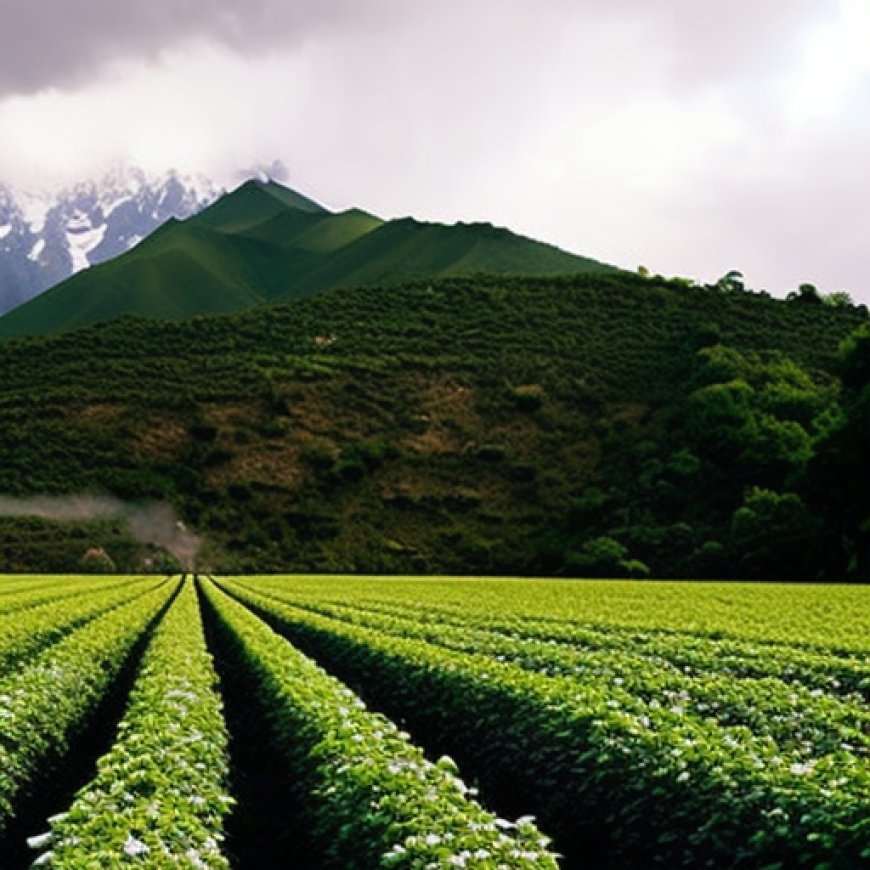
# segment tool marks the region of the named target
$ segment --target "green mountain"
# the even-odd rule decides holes
[[[15,339],[0,343],[0,495],[106,493],[124,500],[167,500],[203,541],[199,567],[225,571],[322,571],[826,579],[868,576],[870,539],[865,482],[870,471],[870,334],[866,309],[825,303],[817,297],[780,301],[731,286],[701,287],[618,272],[559,278],[455,278],[413,283],[385,291],[378,288],[341,289],[232,314],[169,322],[125,317],[58,336]],[[0,568],[77,567],[84,551],[100,545],[120,567],[133,557],[120,529],[77,529],[8,518],[1,523]],[[355,234],[347,252],[382,232],[421,236],[436,250],[440,229],[380,223],[360,213],[331,217],[310,207],[309,249]],[[207,239],[204,222],[236,221],[235,246],[269,245],[306,216],[275,207],[273,218],[251,224],[252,211],[220,214],[226,203],[195,226]],[[169,226],[149,242],[153,249],[178,233]],[[258,200],[269,193],[251,186],[242,193]]]
[[[610,267],[485,224],[445,225],[419,222],[409,218],[386,222],[359,209],[333,213],[300,194],[272,182],[249,181],[189,221],[170,221],[126,255],[78,274],[0,319],[0,336],[61,332],[126,315],[178,320],[199,315],[222,313],[313,295],[328,289],[368,286],[392,287],[411,281],[480,273],[537,276],[612,271]]]

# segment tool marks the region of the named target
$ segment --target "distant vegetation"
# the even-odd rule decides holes
[[[733,286],[698,287],[684,281],[614,273],[556,279],[456,278],[383,289],[347,289],[231,315],[166,324],[126,318],[57,337],[20,339],[0,345],[0,492],[7,494],[109,492],[123,499],[167,499],[206,541],[200,564],[225,571],[341,571],[819,579],[867,578],[870,544],[866,494],[870,416],[870,336],[866,308],[777,300]],[[83,547],[70,547],[68,566],[78,566]],[[27,568],[45,567],[31,548]]]

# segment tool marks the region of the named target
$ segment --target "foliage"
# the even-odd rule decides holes
[[[840,349],[839,370],[843,382],[842,411],[832,412],[816,442],[814,455],[808,464],[803,482],[809,501],[826,520],[826,544],[831,552],[843,556],[839,568],[844,573],[866,579],[870,574],[870,509],[868,505],[866,480],[870,479],[870,328],[865,324],[845,340]]]
[[[274,866],[284,866],[297,831],[313,844],[308,867],[556,867],[556,850],[562,866],[710,865],[862,866],[870,854],[866,809],[870,744],[870,611],[866,586],[312,576],[205,579],[0,577],[0,802],[4,829],[33,796],[54,813],[57,764],[79,765],[89,781],[29,844],[40,853],[36,866],[225,867],[240,841],[221,839],[227,811],[244,780],[262,789],[259,772],[234,757],[235,779],[228,784],[227,731],[221,711],[223,698],[262,723],[263,761],[286,786],[284,798],[267,806],[282,825],[271,846]],[[95,750],[81,730],[108,693],[117,692],[124,662],[136,676],[111,747],[92,770]],[[790,518],[796,502],[790,497],[755,489],[747,494],[746,510]],[[229,717],[235,738],[245,738],[238,719]]]
[[[227,735],[215,686],[216,678],[206,647],[193,582],[187,581],[159,625],[143,659],[117,739],[110,752],[99,760],[97,776],[77,794],[68,811],[52,819],[49,835],[35,838],[43,852],[37,863],[49,859],[52,866],[120,865],[133,856],[140,863],[156,866],[227,868],[230,864],[221,853],[222,823],[232,801],[226,794],[228,783]]]
[[[68,751],[71,742],[121,669],[134,644],[168,598],[171,588],[163,584],[145,595],[128,592],[131,601],[93,620],[31,660],[18,671],[11,671],[0,676],[0,696],[3,702],[0,732],[0,833],[14,814],[14,799],[43,768]]]
[[[547,841],[528,818],[512,823],[497,818],[474,801],[451,759],[442,758],[433,763],[387,718],[369,712],[353,693],[291,647],[247,611],[206,582],[204,592],[244,666],[264,715],[272,726],[276,749],[287,766],[287,775],[304,793],[312,829],[324,855],[319,866],[340,868],[463,866],[475,856],[505,867],[556,868],[555,858],[546,849]]]
[[[640,617],[650,629],[633,635],[610,626],[591,627],[553,618],[535,623],[514,613],[494,614],[467,601],[467,611],[449,605],[463,597],[442,583],[443,604],[383,596],[392,585],[363,582],[341,584],[351,601],[338,603],[328,580],[300,586],[280,578],[227,581],[225,588],[393,716],[400,717],[438,751],[454,751],[461,767],[475,773],[487,794],[522,795],[570,861],[595,859],[613,866],[666,863],[687,866],[731,862],[736,854],[749,863],[858,863],[870,849],[861,796],[868,786],[866,713],[861,700],[829,676],[824,689],[801,685],[801,668],[778,661],[778,676],[754,678],[751,669],[764,663],[755,642],[745,645],[745,663],[723,643],[694,635],[660,636],[651,610]],[[855,657],[842,670],[853,668],[852,685],[869,686],[866,663]],[[608,591],[625,605],[623,595],[638,595],[630,586],[613,584]],[[825,672],[825,655],[818,654],[818,677]],[[788,648],[778,654],[803,656],[800,649]],[[725,674],[745,664],[740,679]],[[677,665],[681,651],[695,663]],[[563,601],[574,594],[562,584]]]
[[[735,545],[731,520],[753,487],[797,496],[826,531],[800,557],[814,578],[866,577],[870,569],[858,554],[863,498],[857,488],[868,439],[861,438],[858,392],[840,386],[837,347],[867,316],[853,307],[790,304],[748,291],[697,287],[653,277],[617,273],[552,279],[475,277],[376,289],[342,290],[228,316],[165,324],[130,318],[56,337],[23,339],[0,344],[0,492],[12,495],[108,492],[121,498],[168,500],[204,540],[201,566],[225,571],[312,570],[563,575],[589,571],[676,577],[757,577]],[[89,546],[102,546],[121,570],[136,570],[142,558],[112,535],[83,539],[57,524],[30,531],[17,519],[0,547],[0,564],[11,570],[74,570]],[[604,538],[618,542],[627,552],[604,565],[589,564],[585,543]],[[600,493],[599,504],[580,507],[589,492]],[[769,560],[770,578],[786,576]],[[845,412],[856,422],[842,429]]]

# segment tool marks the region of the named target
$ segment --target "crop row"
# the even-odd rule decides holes
[[[330,600],[327,596],[288,594],[287,584],[276,580],[258,580],[255,587],[265,592],[276,592],[288,601],[329,615],[337,608],[430,620],[437,617],[438,624],[484,629],[514,637],[561,643],[588,650],[620,650],[665,667],[671,666],[685,673],[718,673],[726,677],[772,678],[840,695],[859,693],[870,699],[870,664],[865,656],[828,650],[812,649],[793,644],[726,637],[712,637],[690,633],[589,624],[565,619],[535,618],[504,611],[478,613],[445,603],[440,604],[367,598]]]
[[[261,720],[265,761],[286,800],[273,801],[267,812],[291,814],[285,830],[303,839],[309,865],[327,868],[556,867],[555,849],[566,854],[562,866],[860,866],[870,859],[870,825],[865,806],[870,787],[870,720],[859,675],[849,687],[807,684],[803,679],[736,671],[743,653],[763,668],[765,654],[853,671],[858,657],[772,643],[598,624],[544,615],[532,618],[436,601],[387,599],[369,582],[343,600],[326,584],[319,591],[273,578],[199,582],[90,580],[35,585],[28,605],[24,588],[0,582],[0,598],[16,601],[16,609],[0,616],[0,745],[0,836],[33,786],[46,790],[54,763],[75,758],[79,739],[125,668],[133,685],[115,737],[86,783],[45,832],[31,839],[40,866],[67,868],[117,866],[223,868],[238,858],[232,794],[224,702]],[[720,641],[735,664],[722,668],[716,654]],[[260,786],[259,771],[235,771]],[[460,770],[480,785],[481,795],[464,783]],[[231,716],[236,748],[243,733]]]
[[[114,746],[99,760],[97,776],[77,794],[69,810],[51,819],[51,831],[31,839],[31,845],[43,851],[35,864],[62,867],[112,867],[133,859],[150,866],[220,868],[230,866],[220,850],[224,819],[233,800],[228,795],[227,735],[212,662],[206,646],[194,585],[186,583],[158,626],[144,656]]]
[[[480,653],[450,649],[429,640],[406,637],[293,608],[238,582],[226,582],[225,588],[281,629],[292,640],[395,717],[404,717],[416,734],[441,735],[442,746],[455,746],[460,763],[481,778],[485,792],[523,794],[560,845],[572,843],[578,854],[595,848],[609,856],[609,865],[645,863],[708,864],[850,861],[857,865],[870,856],[870,837],[863,798],[870,790],[867,761],[842,748],[804,761],[790,762],[775,741],[756,737],[748,726],[724,729],[718,722],[692,717],[678,704],[644,704],[613,681],[549,676]]]
[[[652,659],[624,648],[594,649],[478,628],[474,621],[434,622],[410,616],[360,610],[352,606],[303,604],[300,608],[399,637],[412,637],[457,651],[483,654],[547,676],[562,676],[611,688],[634,699],[633,710],[640,715],[663,704],[679,709],[689,716],[728,728],[741,727],[750,729],[755,738],[768,738],[776,743],[779,756],[791,763],[806,763],[825,753],[842,750],[870,757],[870,711],[839,696],[772,678],[730,678],[717,673],[715,655],[710,658],[710,674],[688,674],[666,661]],[[278,594],[278,601],[293,603],[292,598]],[[625,700],[622,707],[629,708],[631,703]],[[726,730],[721,739],[729,739]]]
[[[131,599],[136,593],[143,593],[156,584],[153,580],[142,580],[95,590],[88,589],[75,598],[49,601],[0,617],[0,678],[9,672],[13,665],[35,654],[96,617]]]
[[[163,584],[156,589],[93,620],[39,654],[23,668],[0,679],[0,833],[13,815],[15,796],[44,770],[65,753],[121,670],[135,644],[171,594],[171,584]]]
[[[0,617],[49,602],[76,598],[83,593],[90,591],[97,591],[105,589],[126,587],[130,582],[128,578],[106,577],[104,578],[83,578],[67,583],[52,582],[33,588],[18,589],[0,597]]]
[[[334,576],[271,577],[249,578],[259,586],[271,585],[293,590],[293,594],[316,600],[330,599],[355,604],[368,600],[415,606],[421,611],[440,615],[447,611],[476,618],[589,626],[636,634],[690,636],[715,641],[743,641],[765,647],[774,645],[856,657],[870,653],[870,587],[858,585],[626,581],[573,582],[564,580],[481,578],[362,578]]]
[[[77,792],[65,811],[50,817],[48,831],[28,838],[38,866],[66,868],[117,866],[227,868],[233,850],[223,848],[224,830],[232,805],[227,752],[228,736],[211,653],[242,672],[247,700],[272,730],[269,751],[295,799],[293,812],[301,812],[315,866],[327,868],[557,867],[548,839],[528,815],[509,822],[484,808],[447,756],[432,762],[389,718],[370,712],[353,692],[281,638],[248,609],[206,581],[200,588],[205,610],[201,611],[193,582],[131,583],[124,596],[112,589],[33,608],[31,614],[67,620],[69,630],[34,654],[26,668],[0,681],[0,834],[14,816],[22,794],[38,781],[42,791],[48,787],[47,772],[63,757],[75,757],[78,739],[140,641],[147,641],[115,739],[97,764],[97,773]],[[203,615],[212,626],[207,649]]]
[[[273,730],[274,747],[288,778],[300,791],[316,848],[321,852],[318,866],[350,869],[383,866],[415,868],[457,866],[555,868],[555,859],[547,850],[547,840],[527,817],[514,823],[496,817],[475,801],[451,760],[444,758],[432,763],[388,718],[367,711],[360,698],[268,628],[261,620],[208,582],[204,593],[217,619],[221,635],[251,683],[258,703]]]

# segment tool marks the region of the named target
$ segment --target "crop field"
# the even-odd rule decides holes
[[[275,576],[214,578],[187,577],[0,577],[0,867],[116,868],[391,868],[870,867],[870,586]]]

